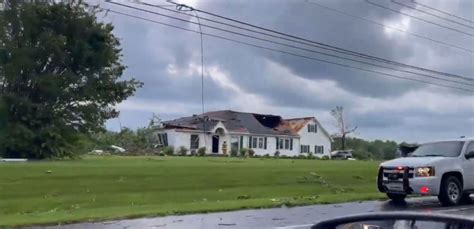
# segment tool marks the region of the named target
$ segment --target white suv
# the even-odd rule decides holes
[[[395,201],[402,201],[410,194],[416,194],[432,196],[438,196],[438,198],[443,205],[456,205],[464,201],[470,201],[469,195],[474,192],[474,138],[461,138],[458,139],[426,143],[421,145],[408,157],[400,158],[385,162],[380,165],[377,181],[379,191],[386,193],[389,198]]]

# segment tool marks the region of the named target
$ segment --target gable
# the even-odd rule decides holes
[[[317,133],[322,133],[332,142],[333,140],[331,136],[327,131],[316,118],[312,118],[312,119],[305,123],[305,124],[298,132],[298,134],[307,133],[308,133],[308,125],[311,125],[316,124],[317,128]]]

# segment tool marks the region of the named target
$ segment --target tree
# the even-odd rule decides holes
[[[0,13],[0,108],[0,116],[0,157],[23,157],[40,159],[45,158],[73,156],[75,144],[81,137],[103,128],[105,120],[119,116],[113,107],[133,94],[142,84],[134,79],[128,80],[120,80],[125,67],[121,63],[121,52],[119,40],[112,34],[113,25],[98,22],[96,16],[97,11],[79,0],[56,3],[50,0],[45,3],[25,3],[31,1],[10,1],[9,8]]]
[[[341,137],[341,149],[345,151],[345,144],[346,136],[351,133],[355,131],[357,128],[357,126],[353,127],[349,124],[347,120],[345,120],[344,114],[344,110],[342,106],[336,106],[336,108],[332,110],[331,111],[331,115],[335,118],[336,122],[336,127],[338,128],[338,132],[336,135],[340,137]]]

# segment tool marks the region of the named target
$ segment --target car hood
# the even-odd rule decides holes
[[[446,159],[443,157],[407,157],[403,158],[400,158],[388,161],[385,162],[381,164],[381,166],[386,167],[393,167],[402,166],[415,167],[432,165],[437,162]]]

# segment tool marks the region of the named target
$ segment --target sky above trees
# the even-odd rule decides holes
[[[472,93],[385,77],[352,69],[348,69],[245,46],[204,36],[205,79],[205,111],[229,109],[241,111],[278,114],[286,117],[315,116],[332,132],[336,132],[330,110],[336,106],[343,106],[351,123],[358,126],[355,136],[370,139],[391,139],[411,142],[474,135],[474,97]],[[341,15],[305,1],[270,0],[254,1],[219,1],[215,0],[197,1],[182,1],[198,8],[273,29],[348,49],[417,66],[470,77],[474,75],[473,53],[464,51],[388,29],[354,18]],[[120,125],[132,128],[145,126],[154,112],[164,120],[201,113],[200,45],[199,35],[119,15],[109,13],[101,19],[110,22],[116,27],[114,32],[121,40],[124,64],[128,66],[125,75],[136,78],[144,83],[144,87],[133,97],[118,105],[121,114],[119,119],[108,120],[107,127],[112,130],[118,130]],[[469,49],[474,49],[474,37],[462,34],[376,7],[361,0],[316,0],[320,4],[418,34]],[[474,2],[469,0],[422,0],[418,1],[473,21]],[[103,2],[102,7],[116,10],[193,29],[198,27],[185,23],[177,23],[166,18],[122,8]],[[474,33],[472,29],[425,16],[429,20]],[[417,12],[386,1],[381,2],[403,12],[423,16]],[[144,1],[156,4],[166,1]]]

